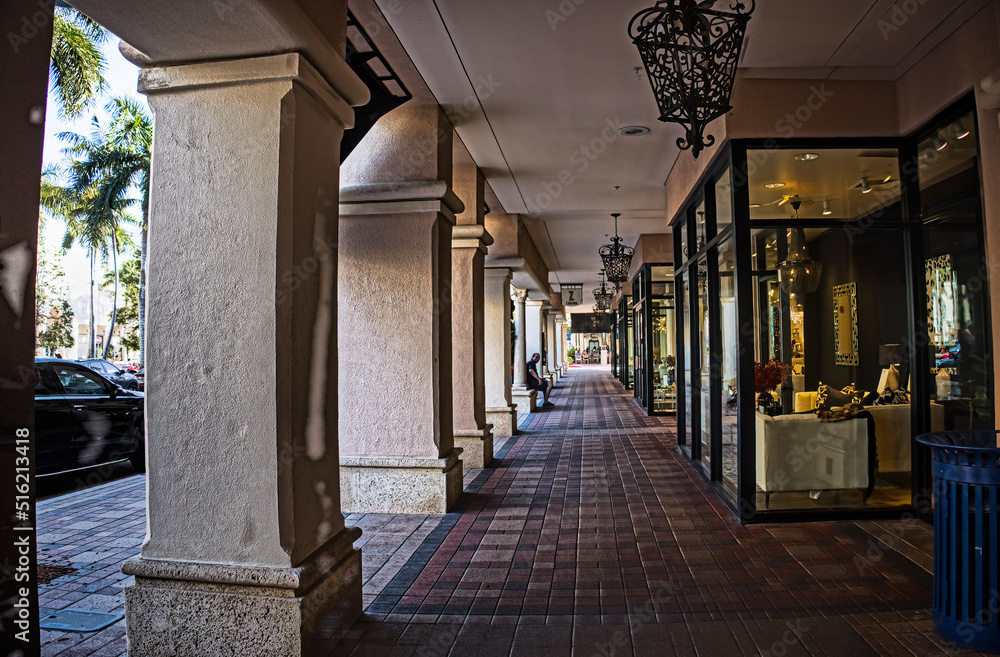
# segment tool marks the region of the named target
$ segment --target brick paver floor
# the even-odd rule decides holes
[[[362,527],[365,615],[330,652],[335,655],[504,656],[720,655],[910,656],[973,655],[944,642],[934,634],[929,615],[931,528],[917,521],[830,522],[742,526],[676,450],[672,418],[646,418],[603,366],[572,368],[553,394],[555,406],[522,419],[523,433],[498,445],[495,467],[466,471],[466,492],[451,514],[423,516],[351,515],[347,523]],[[76,569],[41,587],[42,606],[121,611],[125,578],[117,569],[123,559],[138,550],[144,531],[142,475],[40,503],[40,562]],[[126,653],[123,621],[94,635],[46,631],[46,655],[118,657]]]

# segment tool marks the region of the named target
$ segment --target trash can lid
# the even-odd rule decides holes
[[[935,432],[921,434],[916,437],[917,442],[933,448],[940,448],[987,452],[1000,452],[1000,444],[998,444],[998,438],[1000,431],[992,430],[962,430],[958,431]]]

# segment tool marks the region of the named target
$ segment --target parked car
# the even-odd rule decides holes
[[[145,372],[144,367],[133,373],[138,380],[139,390],[144,392],[145,388],[144,385],[145,376]]]
[[[35,358],[35,377],[36,473],[42,475],[88,467],[128,459],[139,472],[145,471],[144,410],[144,393],[126,390],[88,367],[78,363],[54,358]]]
[[[113,363],[103,359],[79,359],[78,362],[83,364],[125,389],[130,390],[140,390],[139,381],[135,375],[115,366]]]

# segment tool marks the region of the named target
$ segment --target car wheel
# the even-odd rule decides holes
[[[144,424],[140,422],[133,425],[132,430],[133,443],[135,444],[135,448],[129,458],[130,462],[138,473],[142,473],[146,472],[145,446],[144,433]]]
[[[127,389],[131,391],[137,391],[139,390],[139,386],[137,382],[133,380],[133,381],[129,382]]]

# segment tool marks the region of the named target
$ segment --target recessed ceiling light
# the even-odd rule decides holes
[[[806,153],[802,153],[794,156],[794,159],[798,161],[809,161],[817,159],[821,156],[815,153],[808,152]]]
[[[775,182],[771,182],[764,184],[764,187],[768,189],[778,189],[786,187],[786,182],[776,181]]]
[[[650,129],[646,126],[634,125],[626,126],[619,129],[619,134],[630,137],[636,137],[645,136],[650,133]]]

